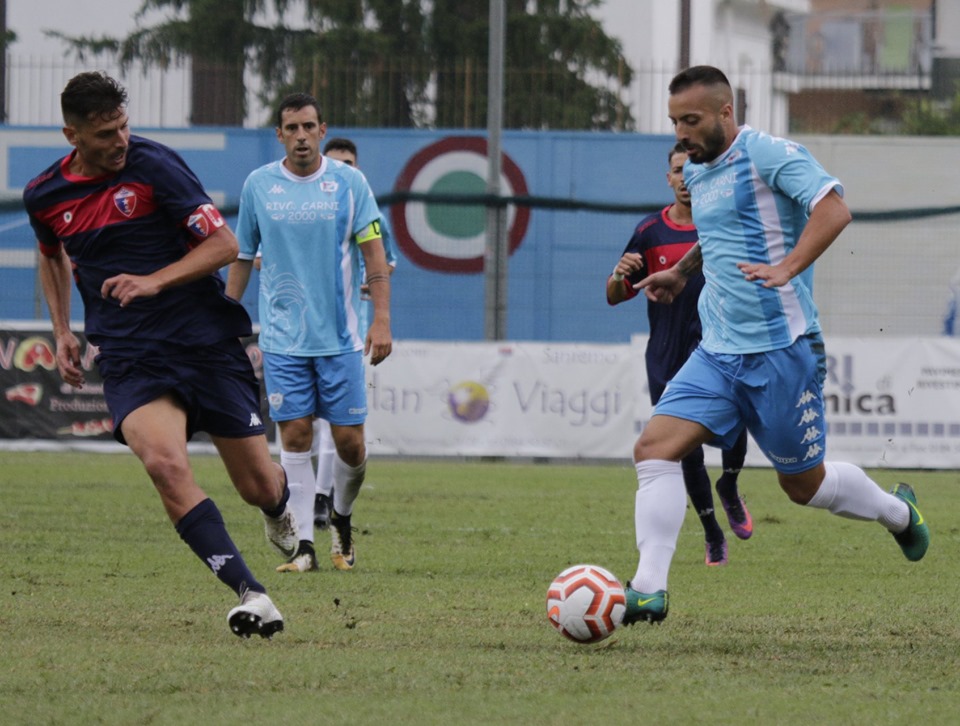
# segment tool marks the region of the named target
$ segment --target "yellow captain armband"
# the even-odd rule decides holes
[[[370,241],[374,239],[382,238],[379,220],[376,220],[369,225],[356,235],[356,238],[359,245]]]

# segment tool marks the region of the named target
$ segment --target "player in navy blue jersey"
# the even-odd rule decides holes
[[[635,287],[647,274],[670,268],[698,242],[697,230],[693,224],[689,193],[683,181],[683,167],[687,159],[687,152],[677,143],[668,154],[667,182],[675,194],[675,202],[640,222],[606,284],[607,301],[611,306],[633,298],[639,294]],[[645,354],[645,359],[651,403],[657,403],[666,386],[701,341],[701,326],[697,306],[704,279],[700,275],[690,279],[682,293],[668,305],[651,303],[647,305],[650,334]],[[728,561],[728,546],[722,529],[716,519],[710,479],[704,463],[703,447],[696,447],[681,463],[685,488],[699,516],[705,534],[705,563],[709,566],[725,565]],[[739,539],[748,539],[753,533],[753,520],[738,492],[737,479],[744,462],[748,435],[743,431],[733,446],[722,451],[723,472],[717,483],[717,491],[733,532]]]
[[[100,350],[96,359],[118,442],[125,443],[142,461],[178,534],[211,571],[237,594],[241,603],[228,614],[228,624],[236,635],[268,637],[284,628],[282,616],[248,568],[226,530],[220,511],[196,483],[188,458],[187,442],[196,430],[209,433],[241,498],[263,510],[268,539],[288,557],[296,548],[296,530],[283,469],[271,459],[260,417],[259,384],[239,338],[251,333],[250,319],[240,304],[224,295],[224,284],[217,271],[237,256],[238,242],[192,171],[172,149],[129,133],[126,90],[104,73],[85,71],[70,80],[61,95],[65,136],[74,150],[38,175],[25,188],[24,201],[41,250],[39,268],[57,347],[57,366],[63,379],[75,388],[84,386],[79,341],[70,328],[70,280],[73,276],[83,302],[86,338]]]

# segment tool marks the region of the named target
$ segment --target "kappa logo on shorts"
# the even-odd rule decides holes
[[[815,440],[820,437],[821,431],[818,427],[814,426],[809,426],[806,430],[801,440],[801,443],[808,443]]]
[[[814,444],[808,448],[806,453],[803,458],[804,461],[814,458],[821,454],[823,451],[822,447],[818,444]]]
[[[805,390],[801,395],[795,407],[798,408],[807,404],[816,398],[810,390]]]
[[[258,414],[253,411],[250,415],[250,421],[248,425],[250,427],[258,427],[263,425],[262,420]]]

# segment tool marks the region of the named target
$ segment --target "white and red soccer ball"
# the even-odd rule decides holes
[[[596,565],[580,564],[566,569],[557,576],[549,587],[546,600],[547,616],[552,625],[567,638],[580,643],[595,643],[609,637],[622,622],[626,609],[626,596],[624,588],[613,574],[604,568]]]

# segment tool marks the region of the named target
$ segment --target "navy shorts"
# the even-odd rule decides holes
[[[129,413],[167,393],[175,395],[187,410],[187,440],[200,430],[217,437],[242,438],[265,433],[260,413],[260,385],[240,339],[227,339],[211,346],[186,348],[169,343],[149,343],[110,348],[108,352],[102,350],[96,361],[103,381],[105,399],[113,419],[114,437],[121,443],[126,443],[122,433],[122,422]]]

